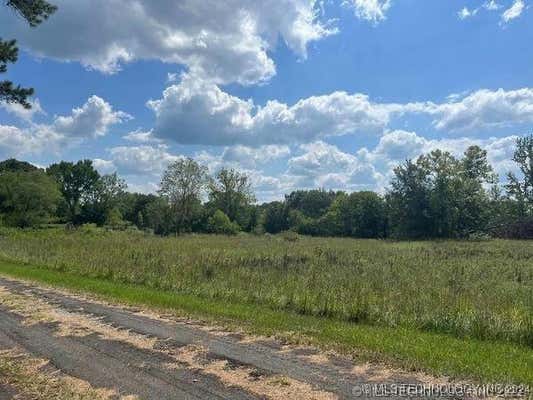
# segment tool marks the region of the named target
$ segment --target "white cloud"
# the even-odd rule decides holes
[[[494,0],[489,0],[491,1],[487,1],[483,4],[483,8],[487,9],[485,10],[494,11],[499,10],[502,6]]]
[[[74,108],[69,116],[62,116],[56,117],[51,129],[66,136],[87,138],[94,137],[103,136],[107,133],[110,126],[120,123],[133,117],[121,111],[114,111],[111,105],[101,98],[93,95],[87,101],[81,108]]]
[[[286,144],[311,142],[325,137],[350,133],[380,133],[389,122],[391,114],[417,109],[423,107],[415,104],[403,105],[376,104],[371,102],[367,95],[359,94],[348,94],[344,92],[335,92],[328,95],[308,97],[291,106],[275,100],[269,101],[263,106],[256,106],[252,100],[242,100],[223,91],[216,85],[185,75],[180,84],[171,86],[165,90],[161,99],[149,101],[148,106],[156,113],[156,124],[153,132],[156,137],[170,139],[184,144],[225,145],[241,144],[251,146],[257,146],[267,144]]]
[[[38,131],[48,131],[53,132],[59,137],[84,138],[94,138],[105,135],[111,126],[133,118],[133,117],[126,113],[121,111],[115,111],[111,105],[101,98],[93,95],[81,107],[73,108],[70,114],[65,116],[55,116],[52,124],[37,124],[32,122],[34,115],[39,114],[46,115],[40,104],[38,99],[32,101],[32,108],[28,110],[17,104],[0,103],[0,107],[31,124],[29,130]]]
[[[161,144],[157,145],[119,146],[107,149],[108,159],[102,159],[98,158],[93,160],[93,164],[99,172],[104,174],[116,172],[127,180],[128,186],[128,191],[132,192],[149,193],[154,193],[158,190],[161,177],[164,171],[169,164],[183,157],[182,155],[175,155],[170,153],[167,146]]]
[[[458,15],[459,19],[463,20],[474,16],[477,14],[478,10],[478,9],[471,10],[466,7],[463,7],[458,13]]]
[[[56,133],[47,129],[22,129],[14,126],[4,125],[0,125],[0,156],[3,158],[12,158],[23,157],[38,154],[45,150],[50,153],[55,153],[59,151],[59,145],[62,138]]]
[[[55,0],[58,10],[51,21],[34,29],[28,29],[24,22],[6,13],[0,13],[0,25],[5,36],[18,38],[22,46],[39,56],[68,61],[77,61],[88,68],[110,73],[120,70],[123,64],[141,59],[153,59],[187,66],[192,74],[221,83],[238,82],[244,84],[256,83],[267,80],[275,74],[275,65],[268,53],[274,48],[280,38],[300,57],[305,58],[308,44],[336,32],[318,20],[318,2],[314,0],[227,0],[222,2],[218,0],[157,0]],[[72,34],[73,26],[77,32]]]
[[[472,93],[461,99],[428,107],[426,111],[438,117],[434,122],[437,129],[448,131],[459,131],[476,130],[492,128],[499,128],[516,124],[533,122],[533,89],[529,88],[506,91],[502,89],[492,91],[484,89]]]
[[[245,168],[256,168],[257,166],[264,165],[289,156],[290,154],[290,150],[288,146],[278,145],[267,145],[256,148],[248,147],[240,145],[235,145],[237,146],[226,147],[221,156],[221,161],[227,163],[234,163]]]
[[[159,182],[154,181],[150,182],[144,181],[144,180],[140,182],[133,181],[128,183],[128,187],[127,189],[129,192],[149,194],[153,194],[157,192],[159,189]]]
[[[97,159],[92,159],[94,168],[101,174],[110,174],[116,172],[117,169],[113,162],[114,161],[96,158]]]
[[[498,3],[494,0],[486,0],[483,4],[476,8],[471,9],[466,6],[461,9],[457,14],[459,19],[464,20],[468,19],[477,15],[479,12],[484,10],[490,12],[496,11],[503,7]]]
[[[5,109],[9,113],[14,115],[18,118],[27,121],[31,121],[35,115],[45,115],[46,113],[42,108],[39,99],[32,100],[28,100],[31,105],[31,109],[27,109],[17,103],[12,103],[0,102],[0,108]]]
[[[13,157],[38,154],[46,151],[48,154],[58,153],[62,150],[85,139],[94,138],[105,135],[112,126],[132,117],[120,111],[114,111],[110,104],[96,96],[91,96],[82,107],[73,109],[70,115],[64,116],[56,116],[50,124],[39,124],[28,121],[27,127],[21,128],[12,126],[0,125],[0,154]]]
[[[371,22],[376,23],[386,19],[386,13],[392,4],[392,0],[345,0],[344,3],[354,8],[357,17]]]
[[[153,132],[151,130],[147,131],[144,131],[140,129],[130,132],[122,138],[126,140],[132,142],[145,144],[146,143],[157,143],[161,141],[153,136]]]
[[[293,183],[292,191],[298,188],[311,188],[322,187],[327,189],[340,190],[352,190],[368,188],[373,188],[381,177],[370,163],[361,162],[356,155],[346,153],[341,151],[335,146],[320,141],[313,143],[300,146],[301,151],[304,153],[300,155],[292,158],[288,161],[287,177],[291,177],[287,180]]]
[[[476,131],[533,122],[533,89],[528,88],[506,91],[502,89],[493,91],[485,89],[468,94],[451,95],[445,102],[383,103],[372,102],[367,95],[358,93],[334,92],[330,94],[303,98],[291,106],[272,99],[263,106],[257,105],[250,99],[244,100],[225,92],[213,83],[202,81],[185,74],[181,82],[166,89],[161,99],[149,101],[148,106],[155,112],[156,120],[153,136],[163,139],[168,139],[184,144],[216,145],[223,146],[240,144],[255,147],[268,144],[294,144],[314,142],[328,137],[350,134],[381,134],[389,128],[391,121],[400,116],[421,114],[431,116],[436,129],[449,132]]]
[[[512,20],[517,18],[521,15],[525,8],[525,4],[523,0],[515,0],[511,7],[510,7],[504,11],[501,17],[503,23],[507,23]]]
[[[206,166],[212,174],[224,167],[228,168],[243,169],[251,171],[261,167],[267,167],[273,162],[289,158],[291,153],[288,146],[268,145],[254,148],[239,145],[225,148],[219,153],[215,153],[204,150],[197,152],[194,157],[198,162]]]
[[[111,161],[119,173],[127,175],[154,175],[159,176],[170,163],[179,159],[181,157],[169,154],[167,146],[163,145],[152,146],[148,145],[142,145],[138,146],[119,146],[109,149]]]

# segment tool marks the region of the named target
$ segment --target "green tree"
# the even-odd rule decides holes
[[[486,230],[491,212],[489,195],[485,187],[496,182],[496,176],[487,160],[486,152],[476,146],[468,148],[461,159],[457,159],[449,153],[437,150],[419,157],[415,163],[410,161],[395,169],[395,175],[387,199],[391,228],[394,235],[406,237],[463,237]]]
[[[144,219],[144,223],[146,227],[153,230],[155,234],[162,235],[167,235],[175,231],[172,215],[172,211],[167,201],[157,196],[154,200],[146,204],[146,209]]]
[[[403,237],[419,238],[430,236],[431,219],[430,218],[430,185],[427,170],[411,160],[409,160],[394,169],[394,176],[391,182],[391,187],[386,196],[391,232],[394,236]]]
[[[76,163],[62,161],[47,168],[47,173],[55,179],[59,185],[64,201],[64,216],[71,222],[78,223],[77,218],[79,214],[81,206],[94,194],[97,185],[100,179],[100,175],[94,168],[91,160],[83,160]]]
[[[237,222],[241,226],[245,226],[247,221],[248,215],[247,211],[249,205],[255,201],[255,197],[252,190],[250,181],[247,175],[236,170],[223,168],[216,174],[215,178],[210,181],[208,185],[209,193],[209,207],[216,210],[220,210],[229,217],[231,221]]]
[[[430,183],[429,200],[429,213],[431,220],[431,229],[430,236],[435,237],[454,237],[460,217],[460,211],[458,205],[458,199],[461,182],[459,178],[459,161],[448,152],[443,152],[440,150],[435,150],[430,153],[419,158],[418,163],[425,170]]]
[[[37,171],[40,169],[35,166],[27,162],[14,159],[10,159],[0,162],[0,174],[7,172],[28,172]]]
[[[278,201],[274,201],[263,206],[264,210],[263,215],[263,226],[265,231],[272,234],[275,234],[289,229],[289,211],[286,203]]]
[[[147,208],[149,204],[159,199],[159,197],[153,194],[148,194],[124,192],[120,198],[119,205],[121,214],[125,220],[137,226],[139,229],[148,228],[147,223]]]
[[[332,203],[335,199],[337,194],[332,191],[327,191],[323,189],[316,189],[314,190],[298,190],[291,193],[286,197],[286,201],[287,205],[290,210],[298,210],[306,217],[317,218],[325,214]]]
[[[385,202],[377,193],[369,191],[362,191],[358,192],[354,192],[348,195],[341,195],[335,200],[327,214],[331,215],[332,221],[337,221],[337,234],[342,235],[361,238],[383,238],[386,234],[386,219]]]
[[[498,176],[494,172],[492,167],[487,160],[487,152],[478,146],[470,146],[465,152],[460,164],[460,177],[461,181],[460,192],[458,199],[459,216],[458,229],[460,236],[465,236],[475,232],[482,232],[486,231],[490,221],[495,219],[494,215],[495,213],[493,201],[500,205],[498,199],[499,195],[497,187]],[[485,187],[490,187],[489,192]]]
[[[516,140],[516,149],[513,156],[513,161],[518,164],[520,172],[520,177],[513,173],[508,173],[508,182],[506,186],[508,195],[517,202],[518,208],[518,217],[533,216],[533,135],[523,137]]]
[[[48,222],[51,216],[53,216],[56,210],[60,195],[56,182],[42,171],[32,171],[28,172],[7,172],[0,174],[0,212],[3,221],[6,225],[23,228],[27,227],[31,227]]]
[[[112,218],[115,224],[120,213],[120,202],[123,197],[124,193],[127,188],[126,182],[115,173],[101,176],[98,180],[81,208],[81,220],[85,223],[95,223],[99,225],[104,225]]]
[[[191,158],[184,158],[174,162],[168,166],[163,175],[160,186],[159,194],[169,202],[174,216],[176,228],[178,233],[191,229],[191,223],[195,215],[198,215],[201,209],[201,196],[207,182],[207,168],[199,164]]]
[[[55,12],[57,8],[44,0],[7,0],[6,5],[12,9],[19,15],[28,22],[31,27],[37,26]],[[0,81],[0,102],[17,103],[26,108],[31,108],[31,104],[28,101],[28,97],[34,94],[34,88],[24,88],[8,80]],[[18,50],[15,40],[3,40],[0,37],[0,73],[6,73],[8,63],[15,63],[18,58]]]

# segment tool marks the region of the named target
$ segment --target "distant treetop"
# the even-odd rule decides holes
[[[39,168],[29,163],[24,161],[20,161],[12,158],[4,161],[0,162],[0,174],[7,172],[30,172],[39,170]]]

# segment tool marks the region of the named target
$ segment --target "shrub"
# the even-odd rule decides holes
[[[221,210],[217,210],[208,220],[208,231],[212,233],[221,234],[231,235],[235,235],[240,229],[239,225],[231,221],[227,215],[223,212]]]

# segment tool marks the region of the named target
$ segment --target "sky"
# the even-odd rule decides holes
[[[533,0],[104,0],[48,0],[59,7],[55,15],[36,28],[31,28],[9,8],[0,6],[0,36],[4,39],[16,38],[21,51],[18,59],[0,78],[36,88],[32,110],[0,103],[0,159],[15,157],[43,167],[61,160],[91,159],[102,174],[116,172],[128,182],[129,191],[156,192],[163,169],[181,157],[192,157],[215,173],[223,167],[237,168],[249,175],[259,202],[274,200],[295,189],[321,188],[336,190],[386,190],[397,164],[439,147],[460,156],[469,145],[478,145],[488,151],[488,158],[501,177],[517,168],[511,161],[516,137],[532,133],[533,115]]]

